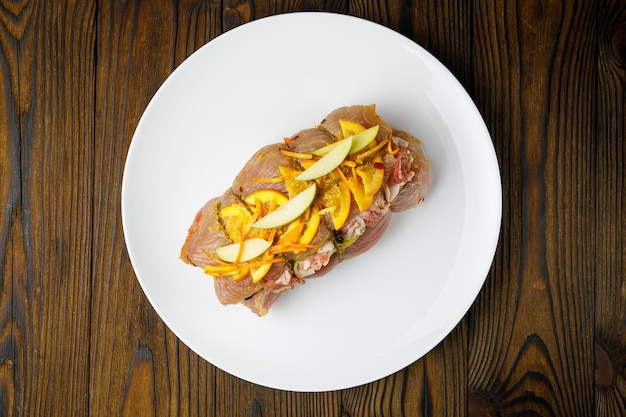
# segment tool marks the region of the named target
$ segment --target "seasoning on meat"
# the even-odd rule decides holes
[[[375,105],[356,105],[336,109],[326,116],[317,127],[306,129],[257,151],[245,165],[224,194],[207,202],[196,215],[181,250],[181,259],[213,276],[217,298],[224,305],[241,303],[260,316],[267,314],[273,303],[288,290],[306,282],[305,278],[318,277],[327,273],[339,262],[357,256],[373,246],[382,236],[388,227],[392,213],[417,206],[423,199],[430,183],[430,163],[419,140],[406,132],[392,129],[377,113]]]

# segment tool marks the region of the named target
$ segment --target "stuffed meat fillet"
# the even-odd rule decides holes
[[[214,278],[215,292],[218,299],[224,305],[241,303],[260,316],[267,314],[271,306],[281,295],[312,278],[326,274],[339,262],[359,255],[371,248],[385,233],[393,213],[413,208],[423,200],[430,182],[430,164],[420,141],[409,133],[393,129],[377,114],[375,105],[356,105],[336,109],[326,116],[318,126],[302,130],[278,143],[263,147],[252,156],[223,195],[210,200],[199,210],[190,227],[180,255],[184,262],[201,268]]]

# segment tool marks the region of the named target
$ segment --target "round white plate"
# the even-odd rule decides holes
[[[127,248],[139,282],[160,317],[185,344],[215,366],[245,380],[272,388],[299,391],[322,391],[353,387],[385,377],[411,364],[437,345],[462,319],[483,285],[495,252],[501,221],[501,186],[498,166],[490,136],[478,111],[461,85],[442,64],[414,42],[378,24],[345,15],[318,13],[296,13],[260,19],[231,30],[203,46],[176,69],[157,92],[139,122],[127,158],[122,187],[122,216]],[[421,138],[432,163],[432,185],[424,202],[415,209],[395,215],[385,237],[368,253],[339,265],[331,274],[300,286],[281,297],[266,317],[260,318],[241,305],[223,307],[215,297],[211,277],[179,260],[179,252],[196,211],[209,199],[224,192],[243,165],[258,148],[320,122],[327,113],[340,106],[373,103],[392,127],[405,130]]]

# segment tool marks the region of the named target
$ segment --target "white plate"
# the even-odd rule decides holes
[[[413,363],[440,342],[461,320],[480,290],[490,268],[499,235],[501,215],[501,189],[499,171],[490,136],[481,117],[467,93],[446,68],[414,42],[382,26],[354,17],[321,13],[299,13],[263,18],[233,29],[203,46],[175,70],[154,96],[139,123],[127,157],[122,190],[122,218],[129,255],[143,290],[161,318],[184,343],[212,364],[240,378],[268,387],[298,391],[318,391],[348,388],[380,379]],[[211,277],[177,259],[194,214],[207,200],[224,192],[245,162],[259,148],[319,122],[329,111],[344,105],[376,103],[379,114],[393,126],[420,136],[432,162],[432,186],[425,200],[418,208],[395,215],[385,236],[370,252],[338,266],[332,273],[283,295],[266,317],[258,318],[242,305],[223,307],[215,298]]]

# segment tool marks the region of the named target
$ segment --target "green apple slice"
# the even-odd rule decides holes
[[[376,137],[378,133],[379,129],[379,125],[377,125],[358,133],[353,135],[348,138],[352,138],[352,144],[350,149],[348,153],[350,155],[360,151],[369,145]],[[342,141],[338,141],[325,146],[316,150],[311,153],[314,155],[319,156],[323,156],[329,153],[333,149]]]
[[[379,125],[376,125],[362,132],[352,135],[353,141],[349,154],[353,154],[358,152],[368,146],[376,137],[379,131]]]
[[[235,262],[241,246],[241,255],[239,259],[240,262],[244,262],[255,258],[261,255],[271,247],[272,243],[260,238],[252,238],[239,243],[230,244],[216,249],[216,255],[222,260],[228,262]]]
[[[314,199],[316,194],[316,184],[313,184],[283,204],[254,223],[253,223],[252,227],[262,229],[271,229],[279,227],[289,223],[299,217],[310,206]]]
[[[295,180],[301,181],[308,180],[312,180],[324,176],[332,171],[344,161],[350,150],[352,145],[352,136],[343,140],[336,142],[337,144],[333,149],[296,177]]]

